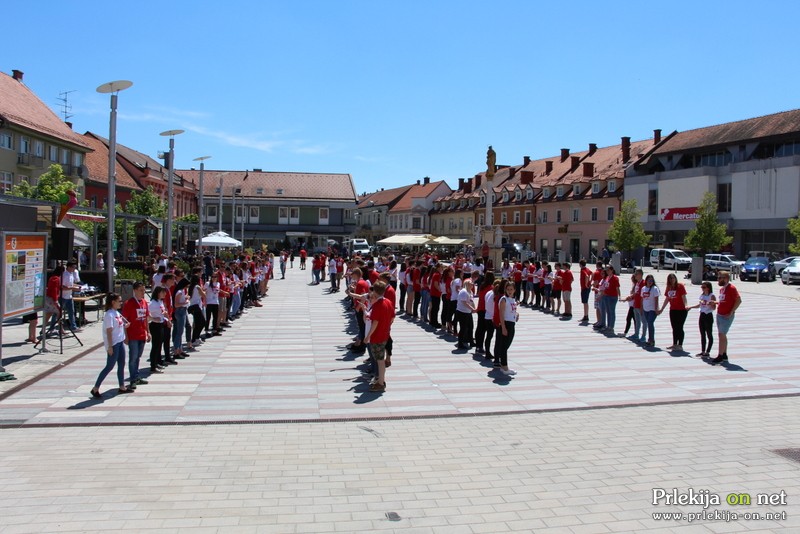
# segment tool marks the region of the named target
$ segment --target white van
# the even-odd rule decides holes
[[[370,252],[370,246],[367,240],[363,238],[354,238],[354,239],[345,241],[344,245],[348,248],[350,255],[358,253],[362,255],[368,255]]]
[[[659,267],[672,270],[676,268],[679,269],[687,269],[691,266],[692,260],[684,251],[676,249],[670,249],[656,248],[651,251],[650,256],[650,261],[651,267],[655,268]]]

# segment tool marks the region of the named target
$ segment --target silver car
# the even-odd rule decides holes
[[[800,258],[800,256],[791,256],[778,261],[775,261],[774,264],[776,271],[779,274],[793,261]]]
[[[781,279],[784,284],[800,283],[800,258],[796,258],[791,262],[782,270],[781,275]]]

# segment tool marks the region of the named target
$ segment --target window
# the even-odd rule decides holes
[[[607,209],[607,220],[609,221],[613,221],[614,219],[614,207],[609,206]]]
[[[547,211],[543,211],[541,215],[541,222],[543,223],[547,223],[548,221],[548,215]]]
[[[467,218],[466,223],[467,221],[467,230],[470,231],[471,231],[473,225],[473,221],[472,218]]]
[[[491,197],[491,201],[493,204],[496,203],[497,200],[496,195],[495,193],[492,193]]]
[[[591,221],[593,221],[593,222],[598,220],[598,210],[596,207],[592,207],[594,208],[591,208]]]
[[[216,187],[215,189],[215,193],[218,194],[219,194],[221,190],[220,187]]]
[[[83,155],[80,153],[76,152],[74,153],[73,154],[73,165],[76,167],[80,167],[82,164],[83,159]]]
[[[67,165],[69,162],[69,151],[66,149],[61,148],[61,158],[60,163],[63,165]]]
[[[479,226],[483,227],[485,224],[485,218],[484,214],[479,214],[478,221]]]
[[[238,223],[242,223],[244,218],[245,211],[245,207],[241,205],[237,205],[236,207],[235,216],[235,222]]]
[[[533,189],[529,188],[527,191],[527,199],[529,199],[529,200],[533,198]]]
[[[495,217],[494,213],[492,213],[488,223],[490,225],[494,225],[495,223]]]
[[[286,207],[279,207],[278,212],[278,223],[281,224],[288,224],[289,220],[289,209]]]
[[[522,199],[522,195],[521,191],[517,190],[515,193],[515,200],[518,201]]]
[[[564,196],[564,187],[562,186],[558,186],[557,189],[557,197],[559,197],[559,198]]]
[[[264,193],[264,188],[260,187],[258,188],[256,188],[256,194],[261,195],[265,194]]]
[[[573,196],[579,196],[581,193],[581,187],[579,184],[575,184],[573,187]]]
[[[598,182],[593,182],[592,185],[592,194],[598,194],[600,191],[600,183]]]
[[[514,224],[520,224],[520,213],[519,211],[515,211],[514,214]]]
[[[8,149],[13,151],[13,138],[11,134],[4,132],[0,133],[0,148]]]
[[[210,206],[206,206],[206,222],[217,222],[217,218],[218,206],[212,205],[208,205]]]
[[[614,180],[610,180],[608,183],[608,191],[609,193],[613,193],[616,192],[616,181]]]
[[[376,212],[375,215],[375,223],[376,225],[380,225],[381,223],[381,214],[380,212]],[[406,216],[406,226],[408,225],[408,221]]]
[[[554,253],[557,255],[561,252],[562,248],[562,239],[554,239]]]
[[[560,210],[556,210],[556,221],[557,223],[561,223],[562,215],[562,211]]]
[[[325,207],[327,208],[319,208],[319,224],[322,225],[328,225],[329,223],[329,208]]]
[[[20,142],[19,153],[24,154],[29,154],[31,151],[31,146],[30,139],[26,137],[22,136],[21,138],[20,136]]]
[[[419,230],[423,229],[422,228],[422,221],[421,217],[412,217],[412,229]]]
[[[459,219],[458,229],[463,231],[464,227],[464,219],[462,218]]]
[[[254,224],[258,224],[260,217],[260,206],[249,206],[249,223]]]
[[[51,145],[49,147],[49,151],[48,158],[50,161],[55,162],[58,160],[58,147]]]
[[[13,174],[9,172],[4,171],[0,171],[0,192],[4,193],[8,193],[13,187]]]
[[[509,198],[509,195],[507,191],[504,191],[503,194],[503,203],[508,202]]]
[[[531,224],[532,218],[532,212],[528,210],[526,210],[525,213],[525,224]]]
[[[727,213],[732,211],[732,184],[717,184],[717,193],[718,213]]]
[[[543,198],[548,199],[550,196],[550,189],[546,187],[543,191]]]
[[[453,230],[456,228],[456,225],[453,218],[449,218],[448,223],[448,229]]]
[[[507,215],[504,211],[501,215],[501,224],[505,225],[506,223],[507,225]]]
[[[289,224],[291,224],[295,225],[299,224],[299,208],[297,207],[290,207],[289,210]]]
[[[650,189],[648,192],[648,215],[653,216],[657,215],[658,213],[657,189]]]
[[[44,143],[41,141],[36,140],[34,143],[34,155],[38,157],[43,157],[44,155]]]
[[[480,203],[481,205],[485,205],[486,201],[486,196],[483,194],[481,194],[480,197]]]
[[[241,195],[242,191],[241,187],[237,187],[234,189],[234,193],[237,195]]]
[[[580,209],[576,208],[575,207],[572,211],[572,222],[579,222],[580,218]]]
[[[548,240],[546,239],[541,239],[540,242],[540,254],[546,257],[548,253]]]
[[[284,194],[284,190],[282,188],[278,188],[277,190],[276,188],[276,195],[282,195]]]
[[[90,200],[90,206],[93,207],[97,207],[97,196],[95,195],[93,195]]]

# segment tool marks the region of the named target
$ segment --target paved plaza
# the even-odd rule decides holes
[[[341,294],[328,294],[326,285],[310,286],[310,271],[291,270],[270,284],[270,296],[227,331],[131,395],[116,396],[114,373],[105,380],[103,400],[90,399],[89,390],[105,360],[95,324],[81,334],[87,350],[70,345],[64,353],[22,357],[25,347],[4,345],[6,365],[24,387],[5,381],[0,408],[0,443],[6,455],[1,490],[4,514],[0,532],[89,532],[117,529],[170,532],[611,532],[800,532],[800,465],[772,451],[800,447],[797,288],[738,283],[744,302],[731,332],[730,365],[713,367],[692,356],[699,351],[695,309],[687,322],[686,353],[646,350],[622,338],[608,338],[584,326],[524,309],[508,359],[517,376],[502,376],[471,353],[455,350],[454,340],[399,317],[394,324],[395,351],[385,394],[370,393],[360,371],[364,359],[347,352],[349,317]],[[702,514],[703,504],[652,504],[655,488],[720,495],[723,503],[708,505],[705,517],[654,520],[653,512]],[[657,345],[671,343],[669,320],[662,316],[656,326]],[[786,504],[756,504],[756,494],[777,495],[784,491]],[[726,504],[728,493],[753,495],[750,507]],[[17,326],[3,332],[7,344],[25,327]],[[29,376],[51,368],[56,371],[26,385]],[[617,331],[624,327],[624,306],[619,306]],[[767,513],[786,514],[778,521],[763,519]],[[761,514],[762,519],[744,519],[744,514]],[[700,290],[689,287],[690,303]]]

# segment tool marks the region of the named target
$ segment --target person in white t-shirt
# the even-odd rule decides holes
[[[498,336],[495,348],[495,358],[500,360],[494,365],[500,368],[502,373],[509,376],[514,376],[517,372],[508,368],[508,351],[514,338],[515,330],[515,325],[519,318],[517,310],[518,304],[514,297],[515,293],[515,284],[511,281],[502,281],[502,296],[499,301],[498,308],[500,327],[498,330]]]
[[[463,281],[463,288],[458,291],[456,305],[456,315],[459,325],[458,341],[456,345],[458,349],[468,350],[473,343],[473,333],[474,331],[472,314],[476,312],[476,307],[473,300],[473,283],[471,279],[467,279]]]
[[[98,376],[91,393],[94,398],[101,398],[99,387],[116,364],[117,368],[117,375],[119,386],[118,392],[122,394],[132,393],[133,389],[125,387],[124,380],[126,354],[125,347],[125,331],[129,324],[119,311],[122,304],[122,299],[120,295],[115,293],[110,293],[107,298],[105,307],[106,311],[103,321],[103,341],[107,356],[107,361],[105,366]]]
[[[213,273],[209,282],[206,287],[206,306],[205,329],[207,337],[222,335],[221,329],[219,325],[219,296],[221,289],[221,285],[219,281],[219,272]]]
[[[334,254],[328,261],[328,269],[331,286],[330,289],[330,293],[338,291],[337,280],[338,282],[337,258]]]
[[[71,260],[67,262],[66,270],[62,273],[61,290],[61,295],[59,302],[61,309],[67,312],[71,331],[79,330],[76,321],[73,297],[73,292],[80,290],[79,279],[77,271],[77,263]]]
[[[645,330],[647,333],[647,345],[654,346],[654,323],[657,316],[659,299],[661,294],[659,289],[656,285],[653,275],[647,275],[644,285],[641,290],[642,304],[642,308],[645,318]],[[640,342],[645,344],[645,333],[643,332]]]

